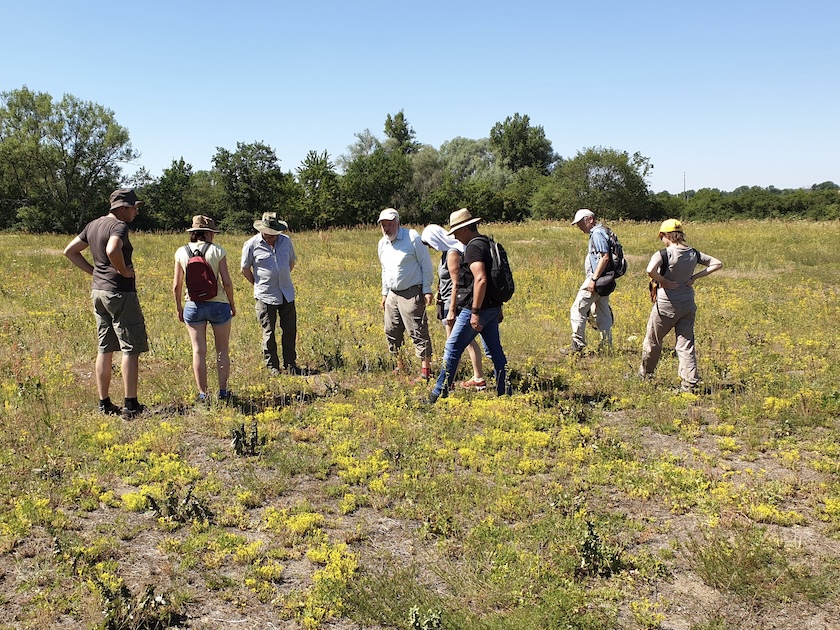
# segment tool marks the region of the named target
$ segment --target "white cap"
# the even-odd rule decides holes
[[[387,208],[382,210],[379,216],[377,223],[381,222],[383,220],[399,220],[399,214],[395,209],[391,208]]]
[[[572,225],[576,225],[583,219],[587,217],[594,217],[595,215],[591,210],[587,209],[579,209],[576,213],[572,222],[571,223]]]

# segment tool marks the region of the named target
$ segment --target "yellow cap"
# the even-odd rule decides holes
[[[682,224],[679,220],[673,219],[668,219],[663,222],[660,227],[659,234],[665,234],[675,232],[683,232]]]

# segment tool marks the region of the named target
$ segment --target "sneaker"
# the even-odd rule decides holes
[[[428,403],[434,405],[437,401],[439,397],[439,395],[438,395],[433,392],[431,392],[428,396]]]
[[[467,381],[461,382],[460,386],[465,389],[473,389],[477,391],[482,391],[486,389],[486,379],[476,379],[474,378]]]
[[[195,403],[198,405],[206,405],[210,403],[209,396],[205,393],[200,392],[195,399]]]
[[[291,364],[283,368],[291,375],[298,375],[296,376],[306,375],[306,372],[307,371],[295,364]]]
[[[127,419],[131,419],[140,415],[146,410],[146,405],[139,404],[136,408],[123,407],[121,411],[123,418]]]
[[[219,402],[226,403],[230,402],[232,398],[233,394],[230,390],[219,391],[218,398]]]
[[[104,415],[121,415],[122,412],[122,408],[112,403],[107,404],[109,405],[100,405],[99,412]]]

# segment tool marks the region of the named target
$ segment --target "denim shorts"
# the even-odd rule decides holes
[[[184,322],[187,324],[197,324],[206,322],[212,325],[220,325],[225,324],[232,319],[231,309],[229,303],[225,302],[211,302],[213,301],[201,302],[187,301],[183,310]]]

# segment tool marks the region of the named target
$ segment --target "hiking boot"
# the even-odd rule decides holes
[[[570,345],[570,346],[559,349],[560,354],[565,355],[578,355],[583,353],[583,347],[579,347],[575,345]]]
[[[112,403],[105,405],[100,405],[99,412],[104,415],[115,415],[113,416],[121,415],[122,411],[122,408]]]
[[[486,389],[486,379],[477,379],[473,378],[467,381],[461,382],[460,387],[466,389],[472,389],[476,391],[482,391]]]
[[[134,408],[123,407],[121,411],[122,417],[126,419],[132,419],[142,414],[146,410],[146,406],[141,404]]]
[[[301,368],[296,364],[290,364],[284,368],[290,375],[294,375],[299,376],[306,375],[307,371]]]

